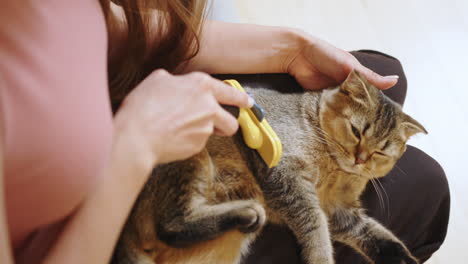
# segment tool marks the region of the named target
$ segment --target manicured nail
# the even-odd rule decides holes
[[[248,107],[250,108],[254,105],[255,101],[251,96],[248,96]]]
[[[384,78],[389,79],[399,79],[399,76],[397,75],[390,75],[388,76],[384,76]]]

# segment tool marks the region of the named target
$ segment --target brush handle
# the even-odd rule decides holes
[[[257,149],[262,146],[263,142],[263,137],[261,133],[259,128],[252,119],[252,118],[247,111],[247,109],[240,109],[234,106],[222,105],[223,108],[234,116],[238,120],[241,131],[245,142],[249,147],[253,149]],[[258,119],[258,115],[252,111],[256,117],[252,117]],[[260,111],[261,117],[263,120],[263,113],[264,112]]]
[[[239,107],[228,105],[221,105],[225,110],[231,114],[237,119],[239,116],[240,111]]]
[[[263,121],[264,117],[264,112],[263,108],[262,108],[255,103],[250,109],[255,116],[259,122]],[[223,108],[230,113],[236,118],[240,117],[239,116],[240,109],[238,107],[234,106],[226,105],[222,105]]]
[[[264,118],[264,112],[263,108],[262,108],[255,102],[253,106],[250,109],[255,116],[259,122],[262,122]]]

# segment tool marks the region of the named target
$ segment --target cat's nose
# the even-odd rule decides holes
[[[355,156],[356,157],[355,162],[356,165],[360,164],[364,164],[368,159],[368,155],[369,156],[366,152],[357,152]]]
[[[363,164],[367,161],[360,159],[362,158],[357,157],[355,161],[356,166],[358,164]]]

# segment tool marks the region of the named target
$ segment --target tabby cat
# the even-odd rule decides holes
[[[244,87],[265,110],[267,120],[277,133],[283,144],[283,156],[278,166],[269,170],[256,152],[247,148],[239,134],[231,138],[211,137],[205,149],[192,158],[159,166],[155,169],[140,196],[123,230],[113,258],[113,263],[222,263],[239,263],[251,243],[260,232],[266,221],[287,226],[294,234],[300,246],[303,259],[308,264],[334,264],[332,240],[347,244],[361,254],[371,263],[401,263],[414,264],[419,263],[400,240],[375,220],[365,214],[359,198],[369,180],[385,176],[405,151],[408,138],[419,132],[427,133],[423,126],[402,111],[401,106],[394,102],[373,86],[358,72],[353,71],[340,86],[318,91],[303,91],[293,79],[285,75],[269,76],[277,81],[257,85],[244,83]],[[271,87],[283,83],[290,87]]]

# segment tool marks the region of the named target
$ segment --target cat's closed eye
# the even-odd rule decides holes
[[[362,132],[363,135],[365,135],[367,131],[368,131],[370,127],[370,123],[366,123],[366,124]]]
[[[359,140],[361,139],[361,134],[357,128],[352,124],[351,123],[351,128],[353,133],[355,137]]]
[[[391,141],[387,140],[381,149],[381,151],[383,151],[387,148],[389,147],[390,143],[390,142]]]
[[[386,154],[380,151],[376,151],[374,152],[373,153],[373,154],[383,156],[388,156]]]

